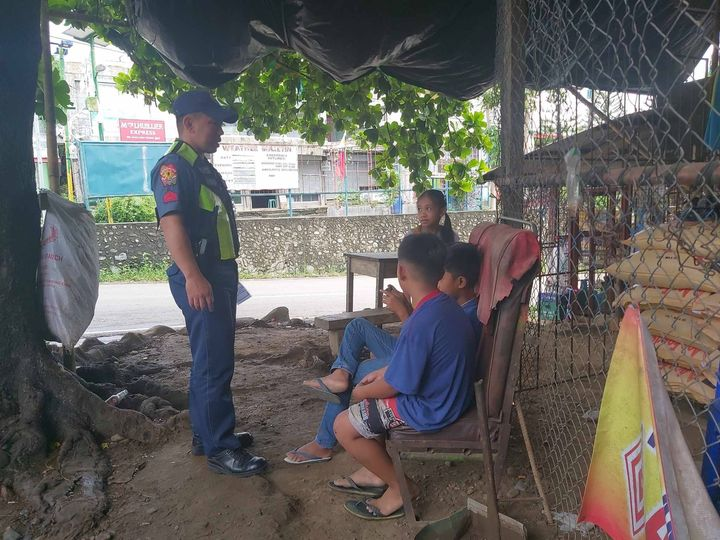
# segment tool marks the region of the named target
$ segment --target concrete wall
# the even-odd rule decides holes
[[[344,267],[343,252],[395,251],[400,240],[416,223],[416,215],[386,215],[380,216],[276,218],[253,219],[241,219],[237,221],[241,245],[239,261],[240,271],[252,274],[314,272],[340,269]],[[148,263],[165,264],[168,258],[161,233],[154,223],[129,223],[125,224],[97,224],[101,267],[105,268],[118,267]],[[466,240],[472,228],[479,222],[494,220],[496,214],[489,212],[461,212],[451,214],[453,226],[462,240]]]
[[[107,268],[129,266],[137,266],[144,263],[159,264],[164,264],[170,259],[165,246],[161,231],[157,229],[156,223],[118,223],[116,224],[96,224],[100,264],[101,268]]]

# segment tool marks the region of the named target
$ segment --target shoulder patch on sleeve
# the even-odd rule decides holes
[[[163,196],[162,201],[167,204],[169,203],[176,202],[179,200],[177,193],[173,191],[167,190]]]
[[[159,174],[161,181],[164,186],[168,186],[176,184],[177,180],[177,169],[175,164],[171,163],[167,163],[160,166]]]

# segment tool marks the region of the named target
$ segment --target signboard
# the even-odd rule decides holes
[[[217,151],[212,158],[213,164],[225,180],[230,190],[262,190],[297,189],[299,184],[298,173],[298,148],[290,145],[258,144],[221,144]]]
[[[708,495],[682,431],[668,393],[663,383],[663,373],[677,368],[662,362],[660,369],[651,336],[637,307],[628,306],[623,317],[608,372],[599,413],[592,458],[587,476],[585,491],[577,522],[589,522],[600,526],[613,540],[669,540],[691,538],[716,538],[720,525],[720,519]],[[692,393],[694,385],[705,385],[700,379],[687,379],[681,374],[685,392]]]
[[[116,196],[146,195],[151,193],[150,178],[150,173],[158,159],[166,153],[170,145],[166,143],[135,143],[80,141],[79,146],[79,155],[82,174],[86,188],[86,196],[90,198]]]
[[[165,142],[165,121],[159,120],[124,119],[119,119],[120,137],[120,141],[131,142]]]

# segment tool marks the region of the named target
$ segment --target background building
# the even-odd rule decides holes
[[[68,189],[68,171],[72,180],[74,199],[91,205],[108,196],[145,195],[150,193],[149,173],[154,162],[177,135],[174,116],[144,102],[143,98],[121,93],[116,87],[114,77],[132,68],[132,61],[123,51],[94,37],[92,31],[51,24],[50,38],[54,64],[68,84],[72,105],[67,111],[67,126],[57,126],[58,152],[60,157],[61,189]],[[211,159],[226,180],[238,206],[241,210],[282,208],[289,210],[318,206],[327,207],[329,215],[365,214],[414,212],[414,200],[407,172],[398,167],[402,184],[393,190],[380,190],[369,172],[374,165],[374,152],[360,149],[350,141],[330,142],[322,146],[307,143],[296,133],[273,136],[268,141],[258,142],[248,133],[237,132],[237,126],[225,126],[221,146]],[[37,186],[48,188],[45,122],[36,117],[34,133]],[[458,209],[495,207],[489,186],[481,186],[463,202]],[[443,189],[444,165],[442,161],[434,165],[434,182]]]

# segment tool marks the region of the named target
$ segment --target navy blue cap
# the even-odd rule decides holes
[[[195,90],[183,93],[176,98],[172,105],[172,113],[179,117],[189,114],[198,112],[203,113],[217,121],[223,123],[235,123],[238,119],[238,115],[236,111],[229,107],[223,107],[211,96],[209,92],[201,90]]]

